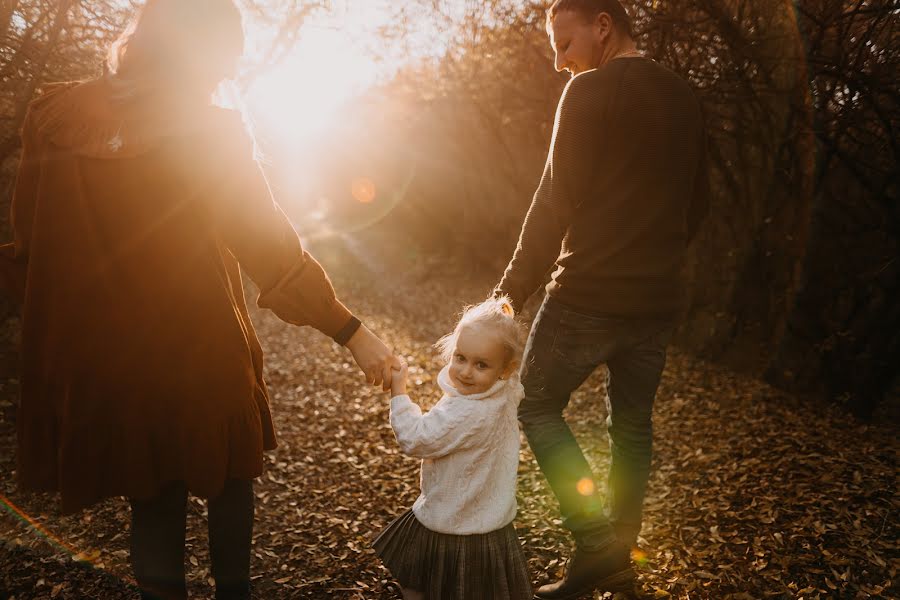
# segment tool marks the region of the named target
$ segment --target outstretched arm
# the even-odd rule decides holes
[[[281,319],[292,324],[312,326],[350,349],[368,382],[389,388],[391,367],[399,364],[393,354],[379,338],[357,320],[339,300],[324,269],[301,245],[299,238],[288,219],[274,200],[262,170],[253,158],[253,143],[236,117],[229,125],[229,135],[226,144],[221,182],[207,203],[215,224],[225,243],[260,289],[257,305],[271,310]]]
[[[511,298],[514,309],[518,312],[527,299],[536,291],[557,259],[575,207],[580,204],[587,192],[597,141],[584,138],[584,132],[595,130],[588,123],[597,118],[598,108],[596,101],[577,77],[571,80],[563,92],[557,109],[551,143],[541,180],[525,219],[514,254],[495,290],[495,295],[506,294]]]
[[[399,445],[406,455],[424,459],[441,457],[468,446],[491,427],[484,419],[473,418],[470,410],[458,400],[445,398],[430,411],[423,414],[419,406],[412,401],[406,393],[407,364],[403,361],[400,368],[391,372],[391,391],[392,395],[390,421]]]
[[[476,441],[481,430],[481,420],[472,418],[460,403],[459,399],[444,399],[426,413],[406,395],[397,395],[391,399],[390,421],[398,443],[404,454],[417,458],[428,459],[438,458],[468,447]]]

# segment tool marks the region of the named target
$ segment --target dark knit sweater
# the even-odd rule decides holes
[[[707,208],[708,185],[705,164],[705,137],[699,103],[688,84],[673,72],[651,60],[639,57],[615,59],[598,69],[579,74],[568,83],[558,104],[552,140],[543,175],[526,217],[515,253],[496,291],[510,296],[517,311],[543,281],[551,267],[556,267],[547,288],[549,295],[585,313],[614,316],[674,316],[682,307],[684,285],[682,271],[687,246]]]

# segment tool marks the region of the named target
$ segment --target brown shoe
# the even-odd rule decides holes
[[[635,576],[630,560],[629,549],[619,541],[613,541],[600,550],[587,550],[582,547],[576,548],[569,562],[564,578],[560,581],[540,587],[535,594],[535,598],[541,600],[573,600],[596,590],[603,592],[612,592],[633,591]]]

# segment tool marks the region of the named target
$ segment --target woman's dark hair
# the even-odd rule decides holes
[[[173,91],[184,91],[185,86],[195,91],[212,92],[220,81],[233,76],[238,60],[243,53],[244,37],[240,11],[231,0],[148,0],[118,39],[111,46],[107,61],[109,71],[124,79],[138,82],[141,89],[173,87]]]

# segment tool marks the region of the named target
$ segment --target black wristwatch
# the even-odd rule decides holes
[[[345,346],[361,325],[360,320],[354,316],[351,316],[350,320],[333,336],[333,340],[341,346]]]

